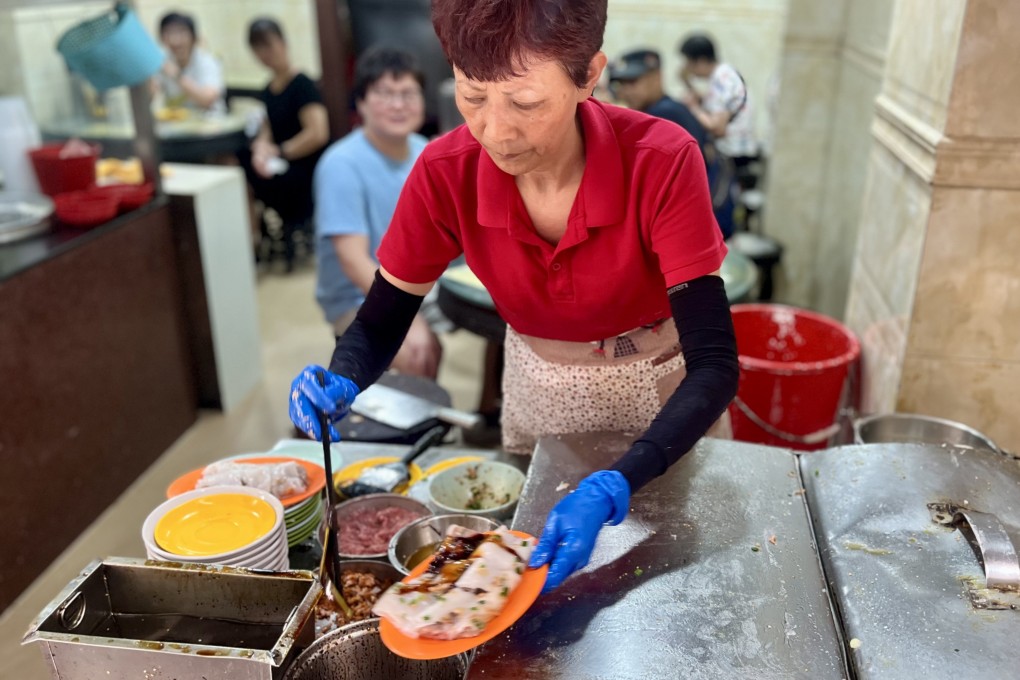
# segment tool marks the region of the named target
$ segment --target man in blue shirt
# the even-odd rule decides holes
[[[416,133],[424,121],[423,75],[412,55],[399,50],[378,47],[367,51],[359,59],[355,68],[353,94],[362,125],[327,149],[318,163],[314,176],[318,276],[316,298],[337,337],[347,330],[372,283],[378,266],[375,254],[390,222],[404,182],[428,140]],[[403,373],[435,378],[441,353],[440,342],[419,313],[391,367]]]
[[[630,108],[677,123],[684,128],[695,138],[703,152],[707,136],[706,130],[686,106],[665,94],[662,82],[660,55],[655,50],[641,49],[626,53],[620,58],[609,64],[609,75],[611,87],[615,96]]]

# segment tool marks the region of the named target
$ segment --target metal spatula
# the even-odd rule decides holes
[[[348,498],[375,493],[391,493],[395,489],[409,480],[409,467],[412,462],[435,444],[439,442],[446,433],[448,428],[440,425],[431,429],[419,438],[404,457],[399,461],[370,467],[363,470],[356,480],[345,485],[338,490],[340,494]]]
[[[331,597],[341,608],[345,616],[350,619],[353,613],[343,597],[341,590],[337,583],[341,575],[339,553],[339,538],[334,509],[339,501],[332,482],[331,442],[328,420],[324,412],[318,413],[323,450],[324,466],[327,481],[326,488],[327,502],[326,515],[327,529],[323,544],[323,555],[320,564],[320,581],[324,587],[328,585]],[[317,373],[317,381],[320,387],[325,387],[325,374],[320,369]]]

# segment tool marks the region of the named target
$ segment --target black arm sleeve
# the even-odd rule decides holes
[[[663,473],[696,443],[722,414],[736,393],[739,375],[735,335],[723,282],[719,276],[708,275],[674,287],[669,292],[672,311],[686,363],[686,376],[647,430],[632,446],[628,453],[610,468],[621,472],[630,484],[632,493]]]
[[[388,281],[377,270],[374,282],[350,327],[337,341],[329,367],[330,371],[352,380],[362,391],[375,382],[389,366],[398,352],[423,301],[423,297],[413,295],[399,289]]]

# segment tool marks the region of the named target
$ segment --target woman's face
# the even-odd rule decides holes
[[[391,73],[386,73],[369,87],[364,98],[357,103],[358,111],[366,128],[375,135],[390,139],[399,139],[419,130],[423,126],[425,109],[423,90],[413,75],[407,73],[395,78]]]
[[[189,61],[195,42],[195,38],[187,27],[176,23],[171,23],[161,32],[161,39],[164,44],[172,54],[176,62],[183,66]]]
[[[606,63],[606,56],[600,52],[593,57],[589,70],[589,83],[579,89],[558,61],[545,59],[530,59],[522,75],[503,81],[492,82],[471,80],[458,69],[454,68],[456,83],[456,103],[470,131],[500,169],[513,176],[554,167],[570,149],[576,130],[576,112],[578,104],[588,98]]]
[[[274,71],[283,69],[287,67],[289,63],[287,48],[286,43],[278,36],[270,34],[262,41],[251,48],[257,59],[264,65]]]

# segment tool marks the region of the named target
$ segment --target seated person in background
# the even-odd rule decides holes
[[[699,121],[715,139],[714,144],[719,153],[732,160],[737,167],[747,165],[758,156],[758,145],[754,130],[754,118],[750,96],[742,76],[729,64],[717,62],[715,47],[711,39],[704,35],[696,34],[685,39],[679,48],[684,62],[679,76],[688,90],[683,101]],[[701,94],[694,83],[694,79],[707,80],[707,87]]]
[[[316,165],[329,141],[329,126],[327,112],[316,84],[291,64],[283,32],[278,22],[268,18],[257,18],[249,25],[248,42],[257,59],[271,71],[271,79],[261,95],[266,111],[266,117],[250,148],[238,153],[239,161],[244,168],[255,197],[276,211],[285,225],[297,225],[308,221],[313,215],[312,179]]]
[[[363,53],[356,64],[352,91],[362,125],[328,148],[315,171],[314,182],[318,279],[316,297],[336,335],[341,336],[353,321],[379,267],[375,254],[392,218],[398,198],[407,177],[426,143],[426,139],[417,133],[424,121],[423,76],[414,58],[406,52],[387,48],[373,48]],[[391,366],[402,373],[435,378],[441,354],[441,345],[419,312]]]
[[[156,88],[164,94],[166,107],[171,108],[181,107],[215,113],[224,113],[226,109],[224,99],[225,87],[221,66],[213,56],[197,45],[197,33],[194,19],[188,15],[172,12],[165,15],[160,22],[160,40],[169,53],[160,72],[155,77]]]
[[[677,123],[695,138],[703,152],[707,137],[706,130],[685,105],[671,98],[664,92],[662,80],[660,55],[656,51],[645,49],[630,51],[609,65],[609,77],[612,89],[616,97],[630,108]]]

